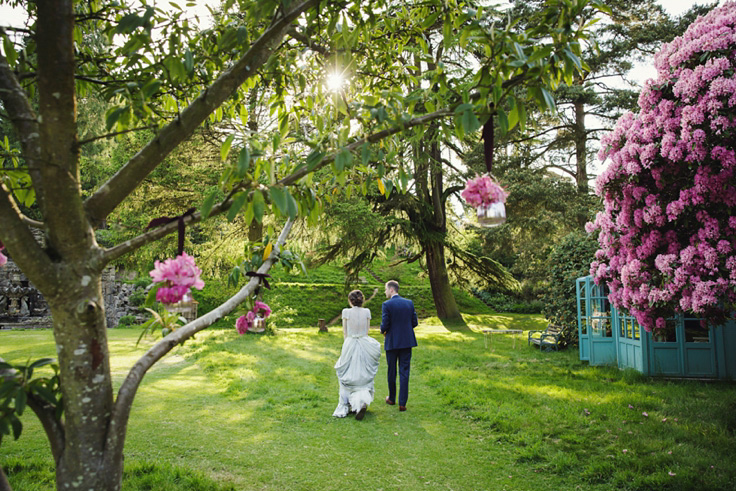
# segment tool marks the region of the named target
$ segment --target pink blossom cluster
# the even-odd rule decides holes
[[[7,262],[7,260],[8,260],[6,256],[0,252],[0,267],[4,266]],[[4,248],[4,245],[0,242],[0,250],[1,252]]]
[[[264,319],[269,317],[272,311],[268,305],[263,302],[255,300],[253,309],[249,311],[244,315],[240,316],[236,321],[236,326],[237,332],[241,335],[245,334],[253,325],[256,318],[259,314]]]
[[[488,205],[499,202],[505,202],[508,193],[488,175],[483,175],[467,181],[466,186],[461,195],[468,204],[476,208],[482,205]]]
[[[610,289],[609,299],[618,308],[629,311],[647,331],[665,326],[665,320],[676,312],[689,313],[714,320],[721,320],[733,309],[736,297],[736,178],[736,2],[730,1],[693,22],[683,36],[664,46],[655,59],[658,79],[648,81],[639,98],[639,113],[622,115],[613,131],[604,137],[599,159],[611,159],[608,168],[597,178],[596,191],[604,200],[604,209],[586,229],[590,232],[598,229],[600,248],[590,270],[596,282],[607,282]]]
[[[168,258],[163,262],[159,261],[155,261],[154,268],[150,273],[154,283],[164,283],[157,291],[156,297],[157,301],[166,304],[171,304],[179,302],[185,294],[189,293],[192,287],[201,290],[204,286],[204,282],[200,277],[201,271],[196,265],[194,258],[184,253],[174,259]]]

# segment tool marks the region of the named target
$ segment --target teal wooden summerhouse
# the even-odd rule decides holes
[[[613,307],[607,299],[607,289],[605,285],[595,285],[591,275],[577,279],[576,284],[580,359],[588,361],[592,365],[616,365],[620,368],[632,368],[646,375],[655,376],[736,379],[736,321],[732,320],[722,326],[701,327],[700,319],[677,315],[667,321],[668,325],[663,334],[654,335],[641,328],[635,318]]]

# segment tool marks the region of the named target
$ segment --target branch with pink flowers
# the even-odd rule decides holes
[[[120,429],[124,429],[127,425],[132,403],[140,383],[148,370],[159,360],[177,346],[231,312],[253,295],[255,290],[261,282],[260,276],[253,276],[235,295],[213,310],[167,335],[146,352],[133,366],[119,389],[117,398],[115,402],[111,424]],[[256,273],[265,275],[277,260],[280,252],[292,228],[293,221],[289,219],[284,226],[269,256],[258,269]],[[108,444],[120,444],[115,440],[121,435],[125,435],[124,431],[108,432]]]

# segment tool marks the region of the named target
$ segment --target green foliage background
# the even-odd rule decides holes
[[[551,323],[563,327],[564,331],[564,338],[568,344],[577,340],[576,278],[588,276],[591,263],[598,248],[597,240],[593,237],[581,232],[574,232],[565,237],[553,250],[548,259],[549,287],[543,298],[544,307],[542,313]]]

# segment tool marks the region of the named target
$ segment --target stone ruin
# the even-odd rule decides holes
[[[0,329],[27,328],[51,328],[52,324],[49,307],[41,294],[32,284],[9,255],[6,264],[0,268]],[[134,315],[138,318],[136,322],[143,322],[144,316],[140,312],[138,308],[130,304],[129,299],[136,286],[118,280],[114,267],[109,267],[102,273],[102,289],[106,312],[107,327],[117,327],[119,319],[125,315]]]

